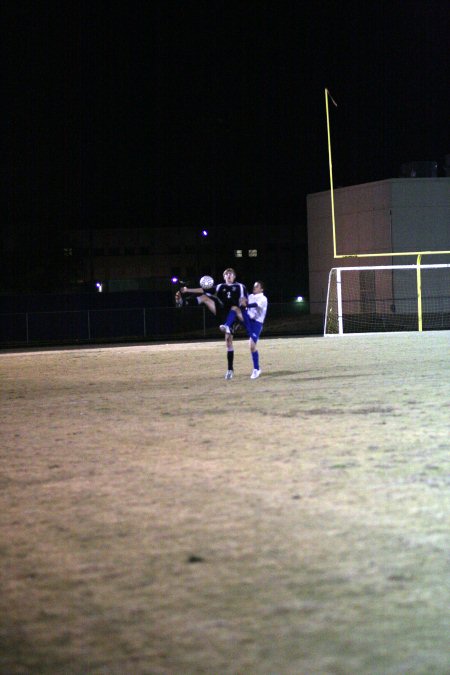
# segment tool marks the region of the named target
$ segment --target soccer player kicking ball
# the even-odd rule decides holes
[[[248,298],[241,298],[240,303],[240,307],[234,306],[230,311],[225,322],[219,327],[224,333],[228,334],[236,318],[243,322],[249,336],[250,349],[253,363],[253,369],[250,378],[255,379],[261,375],[261,371],[259,361],[259,353],[257,349],[257,343],[263,328],[268,306],[268,302],[267,298],[264,294],[264,286],[262,281],[255,281],[253,288],[253,293],[249,294]]]
[[[224,282],[208,290],[201,288],[192,288],[182,287],[177,295],[182,299],[184,294],[191,294],[195,296],[195,303],[200,305],[204,304],[215,316],[219,312],[223,313],[223,317],[234,306],[238,305],[247,298],[247,291],[245,286],[241,283],[236,281],[236,271],[232,268],[227,268],[223,273]],[[234,372],[233,366],[234,362],[234,354],[233,337],[235,329],[232,321],[225,333],[225,342],[227,353],[227,370],[225,376],[226,380],[232,379]]]

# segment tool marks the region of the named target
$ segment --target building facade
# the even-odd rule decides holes
[[[425,178],[396,178],[343,188],[334,190],[336,254],[350,256],[345,258],[334,258],[331,200],[330,191],[307,195],[308,248],[310,305],[311,313],[324,313],[326,301],[329,273],[332,267],[416,264],[417,256],[388,255],[424,251],[450,251],[450,177],[429,177]],[[422,263],[450,263],[450,254],[422,256]],[[382,254],[386,252],[386,256],[370,256],[370,254]],[[351,257],[358,254],[366,256],[361,258]]]

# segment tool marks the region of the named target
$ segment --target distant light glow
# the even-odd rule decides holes
[[[174,284],[176,284],[178,281],[178,277],[175,276],[171,278],[171,282]]]
[[[297,296],[295,301],[299,303],[302,303],[304,301],[304,297],[300,295],[298,296]]]
[[[208,231],[205,229],[203,229],[201,233],[203,237],[207,237],[208,235]]]
[[[96,285],[98,292],[102,292],[103,288],[103,284],[101,282],[97,282]]]

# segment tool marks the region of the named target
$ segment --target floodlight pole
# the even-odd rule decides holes
[[[331,206],[332,225],[333,235],[333,248],[334,258],[336,258],[336,238],[335,217],[334,198],[333,175],[332,164],[331,141],[330,127],[328,98],[330,97],[334,105],[337,107],[336,103],[329,93],[328,89],[325,87],[325,97],[326,113],[327,127],[328,149],[329,164],[330,182]]]

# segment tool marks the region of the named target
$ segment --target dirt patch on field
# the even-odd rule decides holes
[[[262,378],[250,381],[251,362],[246,341],[236,343],[236,376],[231,382],[223,379],[226,363],[223,343],[140,346],[1,354],[0,541],[0,673],[256,673],[261,674],[448,673],[449,578],[448,537],[450,418],[450,336],[449,332],[332,338],[261,340]]]

